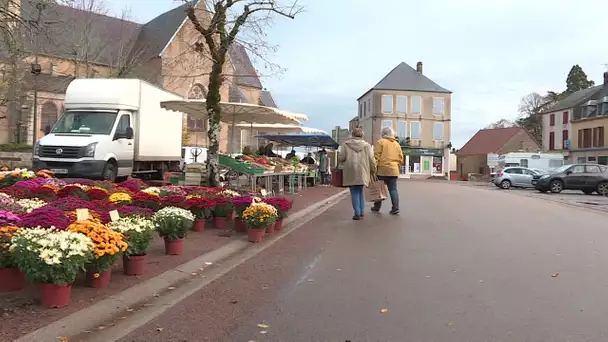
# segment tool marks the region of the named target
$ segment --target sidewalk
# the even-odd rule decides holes
[[[192,277],[199,267],[206,267],[204,261],[201,266],[196,266],[197,260],[216,258],[213,262],[215,264],[228,253],[236,253],[249,246],[240,234],[229,238],[218,236],[221,230],[209,229],[203,232],[191,232],[184,241],[184,251],[182,256],[164,256],[164,241],[157,237],[151,246],[145,275],[134,277],[125,276],[122,272],[122,263],[119,261],[113,272],[111,285],[105,289],[92,289],[84,286],[84,279],[79,278],[73,287],[71,304],[67,308],[57,309],[46,309],[37,304],[36,289],[32,284],[21,292],[0,294],[0,303],[3,327],[0,333],[0,341],[12,341],[84,309],[94,309],[87,311],[94,312],[96,307],[113,300],[120,304],[128,302],[135,303],[146,298],[133,298],[139,296],[153,295],[168,287],[167,282]],[[298,217],[297,213],[315,204],[319,205],[344,189],[329,187],[313,187],[300,194],[288,195],[294,202],[291,215]],[[154,284],[161,286],[156,292],[152,291]],[[121,301],[127,295],[128,301]],[[143,288],[139,292],[137,285]]]

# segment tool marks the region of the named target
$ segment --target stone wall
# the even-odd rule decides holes
[[[32,152],[0,152],[0,165],[5,165],[9,167],[9,169],[18,168],[23,168],[32,169]]]

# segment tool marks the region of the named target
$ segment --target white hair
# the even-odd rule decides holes
[[[394,130],[390,127],[383,127],[381,131],[381,136],[384,138],[394,138],[395,136]]]

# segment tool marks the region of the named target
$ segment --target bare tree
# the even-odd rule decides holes
[[[196,3],[190,1],[186,11],[187,16],[197,32],[201,34],[201,41],[195,43],[195,49],[198,53],[211,59],[212,63],[207,89],[206,106],[209,119],[208,138],[209,138],[208,157],[209,183],[213,186],[219,185],[218,159],[221,109],[220,104],[221,99],[220,90],[225,78],[223,74],[229,48],[237,40],[237,35],[242,38],[244,45],[257,51],[256,55],[264,55],[268,50],[268,45],[264,38],[266,31],[272,23],[273,17],[278,16],[292,19],[304,9],[295,1],[287,5],[281,5],[275,0],[208,0]]]
[[[524,127],[538,142],[542,141],[542,114],[551,108],[551,106],[555,104],[555,97],[551,94],[555,94],[551,92],[548,96],[543,96],[537,93],[532,93],[523,97],[519,105],[519,110],[520,116],[517,122],[520,126]]]
[[[501,119],[497,121],[488,125],[486,128],[487,129],[505,128],[514,127],[518,125],[513,121],[506,119]]]

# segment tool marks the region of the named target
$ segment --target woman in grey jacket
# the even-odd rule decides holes
[[[339,160],[343,165],[343,186],[349,187],[351,195],[352,204],[354,211],[353,220],[361,220],[364,216],[364,200],[363,187],[368,186],[371,179],[371,175],[376,172],[376,164],[371,145],[363,140],[363,130],[360,128],[355,128],[352,133],[352,138],[348,140],[341,146],[341,150]]]

